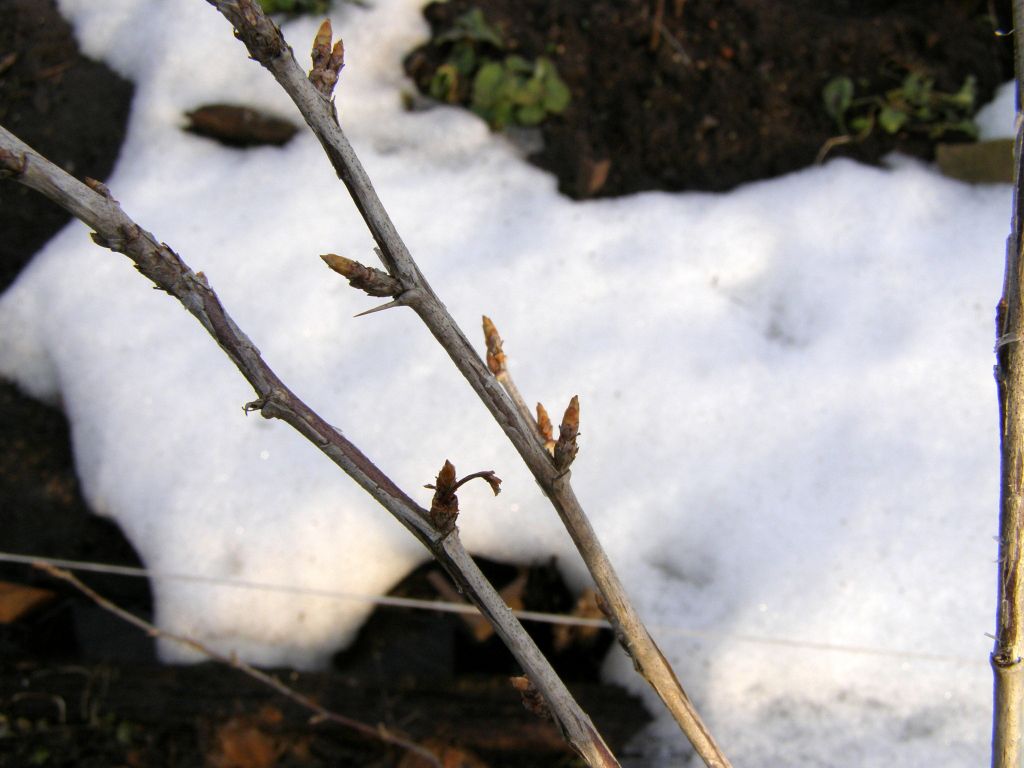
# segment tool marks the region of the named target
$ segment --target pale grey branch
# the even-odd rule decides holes
[[[252,0],[208,0],[233,24],[236,36],[244,42],[251,56],[269,70],[294,102],[323,147],[339,178],[343,181],[379,247],[381,258],[388,271],[414,299],[406,301],[437,339],[511,441],[560,516],[606,602],[617,637],[641,673],[655,689],[708,768],[728,768],[729,763],[638,616],[578,500],[569,481],[569,472],[558,466],[538,438],[533,420],[508,397],[423,276],[397,231],[340,126],[334,104],[312,84],[274,23],[264,16]]]
[[[262,358],[259,351],[230,318],[203,274],[192,271],[170,247],[161,243],[131,220],[101,184],[83,185],[0,126],[0,176],[9,177],[48,196],[95,230],[94,240],[102,246],[127,255],[146,278],[177,299],[200,321],[255,390],[258,398],[246,406],[246,411],[259,411],[263,417],[283,419],[316,446],[392,514],[425,545],[493,626],[536,687],[541,691],[565,737],[590,765],[605,768],[619,765],[589,719],[514,616],[462,547],[455,526],[440,532],[431,524],[429,513],[413,501],[336,429],[326,422],[285,386]]]

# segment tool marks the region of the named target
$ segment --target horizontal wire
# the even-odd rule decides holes
[[[364,602],[376,605],[476,616],[481,615],[474,605],[445,601],[354,593],[334,590],[189,574],[153,571],[142,568],[93,562],[0,552],[0,562],[30,565],[41,563],[73,570],[136,578],[197,583],[226,587]],[[662,624],[648,624],[649,629],[664,635],[668,634],[702,640],[733,641],[751,644],[857,655],[966,664],[988,663],[986,657],[975,658],[952,654],[933,653],[839,643],[830,643],[790,638],[694,629]],[[514,616],[523,620],[549,624],[611,629],[610,623],[603,619],[594,619],[535,611],[513,610]]]

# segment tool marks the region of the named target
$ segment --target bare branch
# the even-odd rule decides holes
[[[265,685],[314,714],[311,723],[332,722],[371,738],[396,746],[416,754],[438,768],[444,767],[434,754],[420,745],[394,733],[382,724],[372,726],[329,710],[272,675],[268,674],[233,655],[225,655],[189,636],[162,630],[151,623],[127,611],[101,595],[78,579],[71,572],[40,561],[32,562],[33,567],[70,584],[100,607],[153,637],[166,639],[191,649],[212,660],[233,668]]]
[[[503,392],[500,382],[482,360],[430,286],[402,240],[340,126],[333,104],[309,82],[275,25],[266,18],[252,0],[208,0],[233,24],[236,36],[243,41],[253,58],[267,68],[295,103],[323,147],[338,176],[346,186],[376,242],[386,270],[400,283],[404,291],[400,298],[419,315],[496,420],[554,506],[609,607],[609,616],[618,638],[640,672],[656,690],[708,768],[727,768],[730,764],[710,734],[669,665],[640,620],[572,488],[568,471],[558,466],[540,439],[529,409],[524,410]]]
[[[1001,463],[999,565],[996,642],[990,659],[994,675],[994,693],[992,759],[992,768],[1019,768],[1022,758],[1022,719],[1024,715],[1024,349],[1021,342],[1024,337],[1024,125],[1021,112],[1024,83],[1024,44],[1020,37],[1024,24],[1024,0],[1013,0],[1013,14],[1015,30],[1015,69],[1017,77],[1017,134],[1014,152],[1014,193],[1010,235],[1007,241],[1003,291],[997,308],[996,325],[996,376],[1000,416]]]
[[[588,718],[509,609],[466,552],[453,525],[444,531],[434,526],[429,512],[420,507],[382,472],[359,449],[291,392],[262,358],[257,348],[236,325],[203,275],[192,271],[169,246],[161,243],[131,220],[101,184],[89,186],[74,179],[0,126],[0,173],[45,194],[95,230],[93,238],[98,244],[128,256],[144,276],[177,299],[205,327],[255,390],[258,398],[245,406],[247,411],[259,411],[264,418],[279,418],[296,429],[349,475],[423,543],[491,623],[525,671],[543,693],[565,737],[590,765],[606,767],[619,765]]]

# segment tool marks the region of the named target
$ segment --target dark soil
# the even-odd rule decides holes
[[[822,87],[833,77],[845,75],[857,80],[860,93],[880,92],[898,86],[909,71],[932,76],[939,91],[956,92],[969,74],[976,77],[980,102],[988,101],[995,87],[1012,77],[1010,38],[997,37],[994,30],[1011,28],[993,17],[996,8],[1007,4],[960,0],[910,0],[902,2],[854,2],[850,0],[715,1],[711,0],[451,0],[429,4],[424,12],[435,35],[451,28],[454,20],[475,6],[500,33],[508,50],[530,59],[543,55],[550,57],[573,94],[569,109],[543,124],[544,149],[530,159],[557,175],[561,191],[574,197],[611,196],[647,190],[728,190],[743,182],[780,175],[813,164],[824,143],[839,132],[822,105]],[[891,137],[876,129],[869,140],[835,149],[832,153],[874,163],[893,149],[931,160],[935,141],[908,130]],[[452,45],[424,45],[408,57],[405,68],[423,90]]]
[[[112,168],[123,137],[133,86],[112,72],[103,65],[80,56],[69,26],[56,11],[52,0],[0,0],[0,123],[61,167],[79,177],[105,178]],[[38,194],[16,184],[1,184],[0,195],[0,285],[6,286],[28,259],[70,219],[70,215]]]
[[[619,194],[648,189],[722,189],[807,166],[836,129],[821,107],[821,87],[834,75],[847,74],[880,89],[893,86],[909,70],[926,71],[942,90],[956,90],[968,74],[976,76],[981,100],[1009,75],[1009,43],[992,34],[1008,20],[993,21],[988,4],[968,1],[868,2],[641,0],[451,0],[426,9],[435,31],[472,6],[481,7],[514,52],[553,57],[574,98],[567,112],[543,125],[544,148],[533,160],[558,175],[561,190],[576,197]],[[0,766],[392,765],[413,768],[400,753],[333,727],[310,728],[303,713],[229,669],[218,667],[164,668],[156,666],[152,641],[26,565],[0,564],[0,581],[47,587],[57,593],[49,602],[0,629]],[[335,670],[318,675],[282,674],[299,689],[352,718],[388,724],[416,738],[458,743],[493,765],[572,765],[553,728],[525,713],[506,683],[516,664],[492,637],[477,641],[464,621],[453,616],[383,609],[374,615],[351,648],[337,655]],[[114,166],[130,104],[132,86],[100,64],[81,57],[52,0],[0,0],[0,123],[76,175],[103,179]],[[59,412],[22,397],[11,385],[0,384],[0,551],[140,566],[140,562],[115,525],[89,514],[74,476],[66,423]],[[0,182],[0,288],[5,287],[69,217],[50,203],[14,184]],[[647,717],[633,699],[592,681],[609,639],[605,635],[552,655],[610,741],[620,745]],[[82,574],[83,581],[141,616],[151,615],[150,593],[144,580]],[[835,152],[874,162],[893,149],[929,158],[934,145],[921,135],[906,133],[838,148]],[[536,610],[567,611],[574,601],[546,566],[532,570],[522,598]],[[421,83],[444,52],[427,46],[408,58],[407,67]],[[400,594],[434,597],[427,570],[396,587]],[[499,582],[517,579],[517,567],[486,565]],[[551,630],[533,628],[542,647],[553,651]]]

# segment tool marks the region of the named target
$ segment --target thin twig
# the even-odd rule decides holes
[[[128,256],[144,276],[177,299],[205,327],[257,393],[257,399],[246,405],[246,411],[259,411],[264,418],[279,418],[297,430],[351,477],[422,542],[492,624],[524,670],[547,698],[565,738],[593,766],[615,766],[619,765],[589,719],[518,621],[466,552],[454,524],[439,531],[432,523],[430,513],[418,505],[346,438],[288,389],[262,358],[258,350],[227,313],[203,274],[193,272],[169,246],[162,244],[128,217],[106,187],[95,181],[83,185],[0,126],[0,177],[9,177],[46,195],[95,230],[93,238],[97,244]]]
[[[649,46],[651,51],[656,51],[659,46],[664,14],[665,0],[655,0],[655,9],[651,29],[651,33]]]
[[[1015,36],[1015,70],[1017,77],[1017,132],[1014,154],[1014,193],[1010,235],[1007,240],[1004,282],[996,318],[996,376],[1000,414],[1001,461],[999,567],[996,640],[991,657],[994,679],[992,768],[1019,768],[1022,758],[1022,718],[1024,714],[1024,554],[1024,348],[1020,340],[1024,335],[1024,231],[1024,126],[1021,107],[1024,94],[1024,45],[1018,31],[1024,29],[1024,0],[1013,0]]]
[[[489,317],[483,315],[482,324],[486,348],[486,360],[488,368],[497,380],[503,387],[522,417],[524,421],[530,424],[537,439],[544,443],[544,436],[539,424],[534,418],[530,408],[517,387],[507,367],[507,359],[503,349],[503,341],[495,325]]]
[[[443,768],[441,762],[432,752],[418,744],[394,733],[382,724],[372,726],[329,710],[281,681],[276,677],[252,666],[235,656],[222,654],[192,637],[164,630],[120,607],[85,584],[70,572],[45,562],[35,561],[33,567],[70,584],[101,608],[136,627],[152,637],[165,639],[191,649],[212,660],[231,667],[251,678],[269,687],[300,706],[314,713],[311,723],[332,722],[369,737],[414,753],[438,768]]]
[[[555,508],[580,553],[606,603],[619,640],[642,675],[657,692],[708,768],[726,768],[730,765],[693,706],[672,669],[642,623],[572,489],[569,471],[557,464],[535,437],[535,424],[508,397],[429,284],[409,252],[339,124],[333,101],[312,85],[276,26],[265,16],[253,0],[208,0],[232,23],[237,37],[244,43],[251,57],[267,69],[292,99],[319,140],[337,174],[346,187],[379,247],[379,254],[389,274],[399,282],[401,291],[392,306],[410,306],[433,334],[499,424]]]

